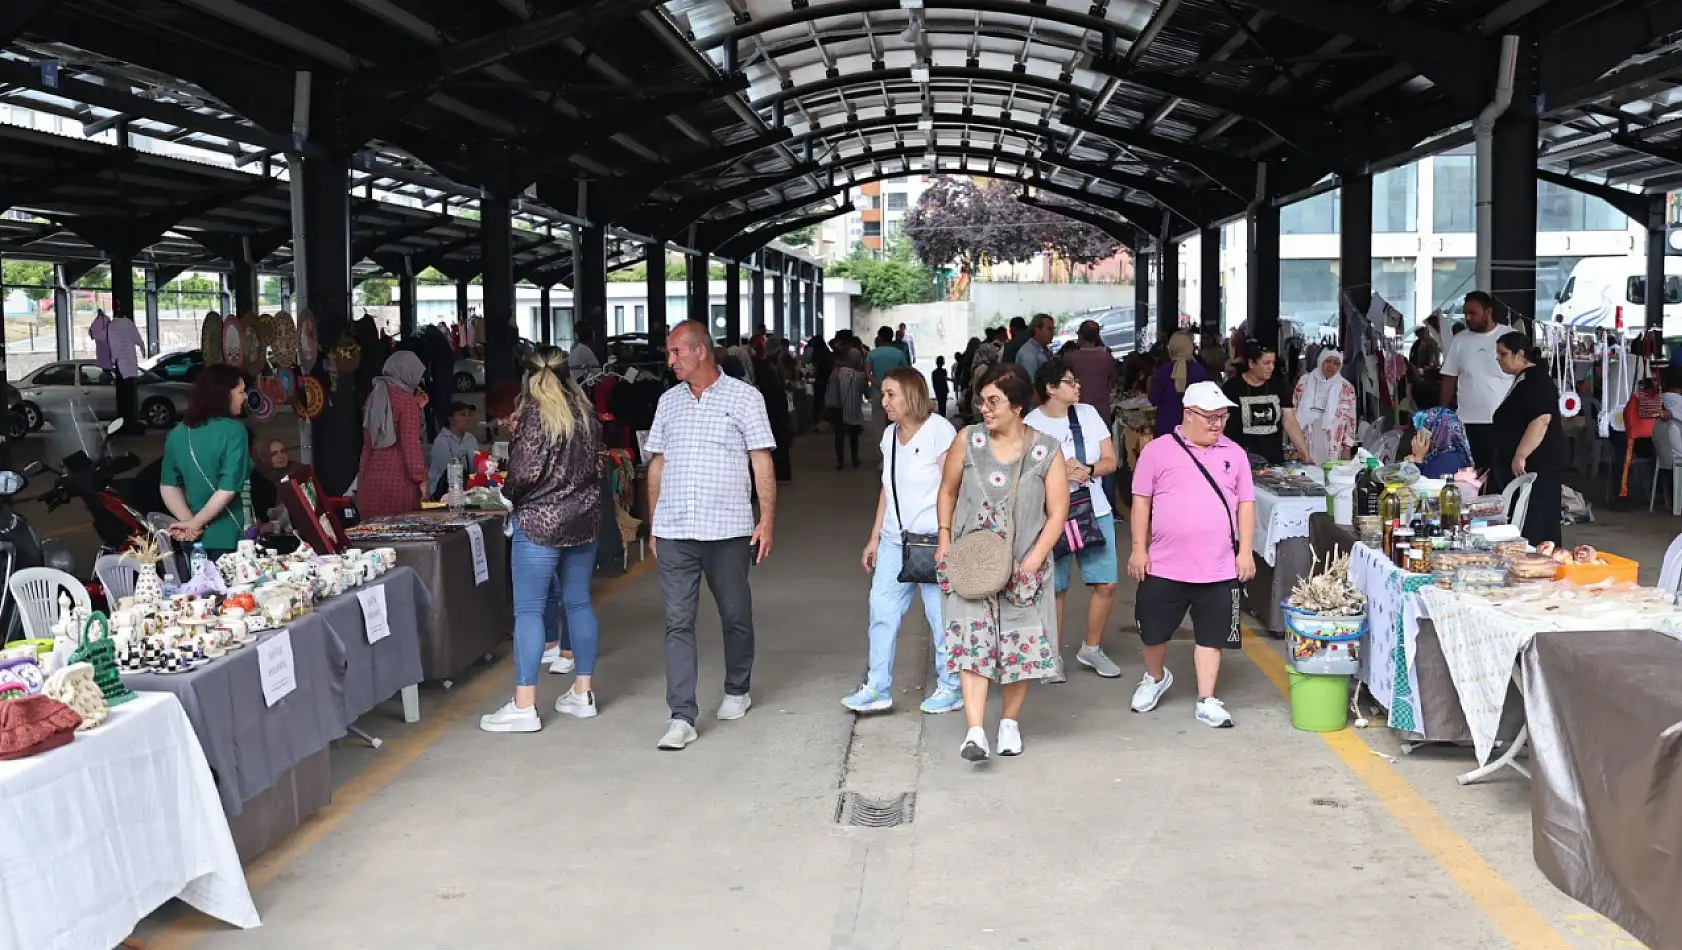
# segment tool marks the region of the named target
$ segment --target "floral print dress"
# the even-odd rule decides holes
[[[965,600],[947,589],[944,603],[945,635],[949,672],[970,671],[1002,684],[1050,677],[1056,669],[1055,630],[1055,599],[1052,587],[1052,559],[1048,557],[1037,579],[1016,576],[1001,595],[981,601]],[[1003,465],[994,456],[985,426],[973,425],[964,429],[965,463],[954,519],[955,537],[983,529],[1006,536],[1006,518],[1015,517],[1013,554],[1018,563],[1032,548],[1045,524],[1045,474],[1051,462],[1062,458],[1059,442],[1030,428],[1024,458]],[[1022,468],[1013,512],[1003,511],[1019,464]]]

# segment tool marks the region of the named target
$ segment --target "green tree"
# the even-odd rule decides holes
[[[187,274],[178,278],[167,287],[165,291],[177,293],[180,309],[190,312],[220,310],[220,283],[198,274]]]
[[[110,269],[108,265],[99,264],[74,282],[72,286],[77,289],[99,290],[110,289]]]
[[[647,279],[647,268],[646,263],[637,263],[608,273],[606,278],[608,282],[640,283]]]
[[[53,266],[46,262],[23,260],[6,260],[0,273],[0,280],[10,289],[19,289],[31,302],[38,303],[52,295]]]
[[[791,246],[802,247],[811,245],[818,229],[819,225],[815,223],[788,232],[782,236],[781,240]]]
[[[852,279],[860,283],[862,296],[870,307],[877,309],[905,304],[927,302],[933,299],[935,279],[932,271],[915,260],[908,242],[901,239],[890,244],[880,260],[869,251],[858,246],[850,257],[826,268],[826,274]]]
[[[380,277],[371,277],[361,282],[359,289],[360,302],[362,306],[372,306],[381,307],[391,305],[393,297],[393,282],[390,278]]]

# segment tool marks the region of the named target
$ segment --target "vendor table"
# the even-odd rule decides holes
[[[1253,544],[1257,574],[1244,586],[1248,609],[1270,632],[1277,633],[1284,630],[1284,617],[1280,605],[1289,595],[1297,579],[1308,572],[1311,560],[1309,545],[1309,520],[1311,515],[1326,512],[1327,497],[1286,497],[1258,487],[1256,491],[1255,530]]]
[[[264,704],[256,645],[248,646],[196,670],[180,674],[124,673],[121,679],[130,689],[169,692],[179,697],[208,760],[225,813],[231,818],[239,816],[249,802],[287,777],[287,772],[347,734],[350,725],[385,699],[420,681],[420,630],[428,610],[429,595],[414,571],[399,566],[361,589],[380,587],[385,591],[390,636],[368,645],[360,604],[354,591],[322,602],[314,611],[288,622],[297,688],[271,706]],[[259,643],[278,634],[278,630],[259,634]]]
[[[198,739],[178,700],[169,694],[141,693],[134,700],[114,708],[103,725],[77,735],[69,745],[39,755],[0,763],[0,841],[0,946],[44,950],[116,947],[152,911],[176,896],[204,913],[246,929],[260,923]]]
[[[1532,819],[1535,860],[1546,876],[1562,891],[1613,920],[1650,947],[1682,948],[1682,860],[1682,693],[1676,672],[1682,668],[1682,644],[1658,632],[1624,630],[1587,635],[1543,633],[1533,637],[1524,652],[1521,665],[1527,716],[1533,743]]]
[[[399,564],[413,568],[432,597],[432,608],[422,623],[421,664],[425,680],[451,680],[513,634],[512,603],[508,558],[509,542],[503,532],[504,517],[491,514],[479,523],[489,570],[487,581],[476,583],[469,532],[454,528],[431,539],[398,541],[372,540],[352,542],[363,549],[394,548]]]

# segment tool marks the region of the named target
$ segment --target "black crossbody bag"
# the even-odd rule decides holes
[[[897,454],[899,446],[896,424],[890,436],[892,443],[890,462],[890,485],[896,519],[901,529],[900,534],[903,558],[897,580],[902,583],[927,584],[937,583],[936,561],[939,539],[938,533],[928,534],[906,531],[900,510],[897,494]]]
[[[1228,516],[1228,523],[1232,549],[1236,560],[1239,553],[1239,540],[1236,528],[1236,518],[1232,507],[1210,473],[1185,442],[1177,432],[1171,435],[1187,454],[1221,502]],[[1244,584],[1235,580],[1234,621],[1226,643],[1230,647],[1241,646],[1241,630],[1236,618],[1239,605],[1246,594]]]
[[[1089,549],[1105,548],[1107,542],[1097,523],[1091,495],[1093,481],[1089,480],[1088,484],[1071,492],[1065,530],[1059,537],[1054,548],[1054,557],[1061,557]],[[1075,448],[1076,460],[1088,466],[1077,404],[1070,407],[1068,416]],[[1080,546],[1075,547],[1071,538],[1070,525],[1075,529],[1074,533]]]

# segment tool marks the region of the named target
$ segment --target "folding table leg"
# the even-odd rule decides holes
[[[1460,785],[1469,785],[1479,782],[1505,767],[1510,767],[1525,777],[1530,779],[1530,771],[1516,761],[1518,755],[1524,750],[1528,741],[1528,726],[1521,728],[1511,744],[1502,754],[1485,765],[1458,776],[1457,780]]]

